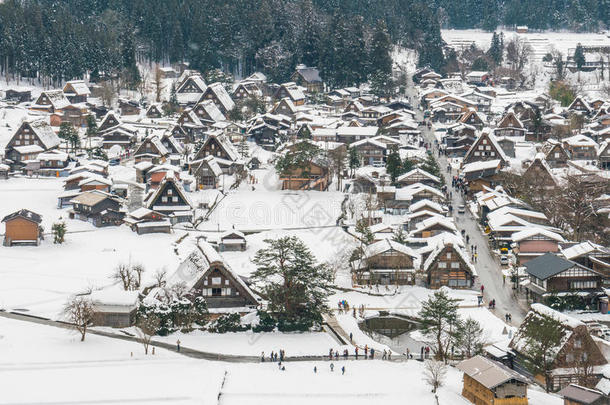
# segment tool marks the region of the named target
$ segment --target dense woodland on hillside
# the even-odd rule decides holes
[[[119,76],[128,84],[138,82],[136,58],[158,62],[189,61],[192,67],[203,70],[218,67],[230,72],[245,75],[261,69],[277,81],[286,80],[297,62],[320,67],[325,80],[331,85],[351,85],[370,79],[378,72],[379,56],[389,44],[383,33],[386,29],[391,42],[419,50],[421,64],[440,69],[444,63],[440,25],[459,28],[478,27],[492,30],[499,24],[526,24],[533,28],[569,28],[581,30],[595,29],[608,18],[610,0],[510,0],[437,0],[430,2],[418,0],[390,0],[381,2],[357,0],[235,0],[230,2],[211,0],[6,0],[0,4],[0,63],[2,72],[25,77],[41,77],[46,83],[81,77],[86,73]]]

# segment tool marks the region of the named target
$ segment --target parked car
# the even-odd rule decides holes
[[[508,266],[509,264],[509,260],[508,255],[503,254],[503,255],[500,256],[500,264],[503,266]]]
[[[120,159],[112,159],[110,160],[109,161],[109,165],[112,166],[116,166],[120,164]]]
[[[459,205],[458,208],[458,213],[460,214],[464,214],[465,212],[465,205]]]

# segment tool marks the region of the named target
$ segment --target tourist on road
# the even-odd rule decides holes
[[[342,372],[342,375],[346,374],[345,373],[345,366],[342,366],[342,370],[341,368]]]
[[[176,343],[176,346],[177,352],[180,352],[180,345],[181,343],[179,339],[178,339]]]
[[[482,294],[484,293],[484,285],[481,285],[480,289]]]
[[[355,350],[355,358],[358,359],[359,355],[359,349],[356,345]]]
[[[332,363],[331,362],[330,367],[331,372],[335,371],[334,370],[334,364]]]

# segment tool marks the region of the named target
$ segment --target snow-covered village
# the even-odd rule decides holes
[[[112,1],[0,0],[0,404],[412,404],[541,405],[610,404],[610,35],[610,13],[606,1],[392,0],[386,2],[287,0],[240,0],[227,4],[216,0]]]

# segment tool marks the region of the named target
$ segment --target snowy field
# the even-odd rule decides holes
[[[603,34],[591,33],[557,32],[545,32],[539,33],[535,32],[518,34],[514,31],[502,30],[497,30],[504,34],[504,38],[505,44],[516,36],[523,40],[533,48],[533,60],[538,61],[542,61],[542,57],[548,52],[554,49],[559,51],[565,55],[570,51],[572,52],[579,42],[584,46],[591,46],[610,45],[610,38]],[[450,30],[441,30],[442,37],[448,44],[456,49],[464,49],[468,47],[473,43],[479,48],[486,51],[490,46],[492,35],[493,33],[477,29],[457,30],[452,29]]]
[[[234,405],[249,404],[320,404],[345,405],[381,403],[388,404],[404,404],[407,397],[417,404],[436,404],[436,400],[423,380],[423,364],[417,361],[401,362],[390,362],[378,360],[336,361],[332,373],[329,361],[285,363],[285,371],[280,371],[275,363],[233,364],[190,359],[164,350],[157,350],[155,355],[144,356],[142,345],[90,335],[81,343],[71,331],[0,318],[0,379],[3,383],[0,403],[5,404],[176,404]],[[440,404],[470,404],[461,395],[462,377],[460,372],[450,366],[445,386],[440,388],[438,398]],[[529,403],[533,405],[558,405],[562,403],[561,398],[529,388]],[[341,366],[346,368],[345,375],[341,374]],[[23,388],[26,381],[30,389]]]
[[[3,198],[1,217],[22,208],[26,208],[42,215],[43,219],[42,225],[48,233],[53,223],[62,218],[66,223],[68,232],[63,245],[53,245],[52,235],[46,235],[40,246],[24,247],[10,247],[0,246],[0,308],[12,310],[17,309],[56,319],[59,312],[70,295],[81,292],[90,287],[101,288],[112,284],[110,276],[118,263],[142,263],[147,270],[143,280],[151,279],[156,270],[164,267],[171,271],[179,264],[180,259],[174,252],[172,245],[185,231],[178,231],[172,234],[162,234],[138,235],[125,226],[104,228],[96,228],[87,222],[68,219],[67,209],[57,209],[57,196],[63,191],[61,179],[52,178],[38,179],[12,178],[0,181],[0,194]]]

